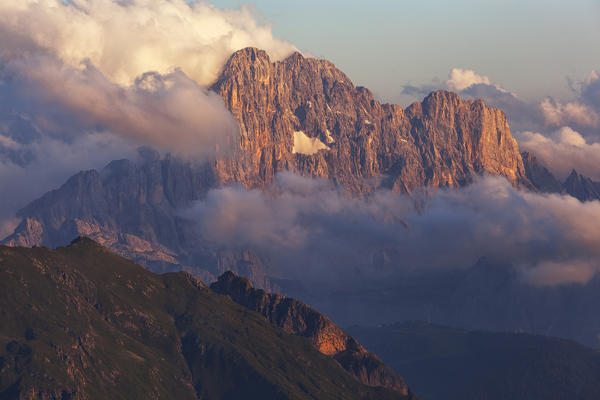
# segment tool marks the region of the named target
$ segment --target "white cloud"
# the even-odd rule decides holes
[[[166,75],[176,67],[203,86],[215,80],[223,64],[234,51],[250,46],[258,47],[265,50],[275,59],[283,58],[296,49],[292,45],[274,37],[270,26],[258,23],[248,6],[237,10],[219,9],[207,2],[196,2],[189,4],[182,0],[69,0],[3,0],[0,4],[0,30],[3,40],[0,56],[5,59],[25,56],[27,52],[43,51],[56,57],[72,67],[78,68],[83,60],[88,60],[111,81],[127,86],[143,73],[153,70]]]
[[[589,85],[596,81],[597,81],[600,79],[600,75],[596,70],[592,70],[584,82],[585,85]]]
[[[0,147],[11,150],[16,150],[22,147],[21,146],[21,145],[11,138],[3,135],[0,132]]]
[[[585,104],[576,101],[572,102],[562,103],[546,97],[540,104],[540,108],[544,117],[546,125],[553,126],[560,126],[573,124],[585,127],[597,127],[600,121],[600,117],[592,108]]]
[[[545,166],[557,174],[561,179],[567,176],[573,168],[580,173],[589,177],[595,180],[600,180],[600,143],[588,143],[581,134],[569,127],[564,127],[547,136],[540,133],[528,132],[515,133],[515,136],[520,145],[521,150],[528,151],[535,155]]]
[[[105,131],[118,134],[132,143],[147,144],[185,157],[202,160],[214,158],[216,153],[223,154],[237,141],[237,124],[218,95],[207,90],[206,86],[216,79],[223,65],[233,52],[250,45],[267,50],[274,59],[282,58],[293,51],[295,47],[274,37],[268,24],[259,23],[248,6],[236,10],[220,9],[205,1],[189,3],[183,0],[5,0],[0,3],[0,34],[2,41],[0,48],[0,79],[5,82],[0,89],[13,95],[19,101],[10,99],[12,95],[0,96],[9,99],[6,107],[17,107],[16,113],[24,112],[42,132],[72,140],[73,135]]]
[[[449,74],[449,79],[445,82],[448,89],[456,91],[461,91],[471,86],[476,84],[480,84],[491,85],[490,79],[486,76],[478,75],[475,71],[471,70],[467,70],[458,68],[453,68]]]
[[[569,260],[564,262],[556,261],[543,261],[533,267],[521,270],[521,276],[524,281],[535,286],[554,286],[562,284],[584,284],[588,282],[598,273],[599,267],[597,262],[586,260]]]
[[[180,71],[176,71],[166,75],[151,72],[141,75],[130,87],[123,87],[107,80],[104,75],[87,62],[76,69],[52,58],[37,55],[25,61],[18,60],[8,63],[5,70],[21,88],[27,88],[22,95],[29,104],[37,103],[37,111],[34,116],[45,129],[59,133],[68,130],[63,126],[77,123],[85,129],[106,130],[119,134],[133,143],[149,144],[174,153],[179,156],[197,159],[209,159],[215,156],[217,147],[223,151],[235,140],[238,130],[237,123],[225,107],[219,95],[203,88]],[[63,117],[56,121],[57,105]]]

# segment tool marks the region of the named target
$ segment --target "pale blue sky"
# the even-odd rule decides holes
[[[330,60],[347,73],[355,83],[369,87],[381,98],[388,101],[398,100],[403,83],[426,84],[436,77],[444,81],[452,67],[472,69],[525,99],[539,98],[548,95],[564,98],[570,97],[566,77],[581,81],[594,69],[600,69],[600,0],[490,0],[486,1],[464,0],[447,1],[435,0],[371,0],[309,0],[297,1],[267,0],[212,0],[217,7],[235,8],[242,4],[251,4],[271,24],[276,35],[293,43],[302,50]]]

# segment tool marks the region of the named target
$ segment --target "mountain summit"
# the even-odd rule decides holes
[[[368,190],[373,178],[384,178],[379,184],[400,192],[409,192],[420,186],[460,186],[471,182],[476,175],[484,173],[504,176],[514,184],[529,184],[517,144],[512,136],[504,112],[485,105],[481,100],[462,101],[455,93],[443,91],[433,92],[420,103],[415,103],[405,110],[398,106],[379,103],[368,89],[354,86],[348,77],[328,61],[304,57],[297,52],[280,62],[272,63],[265,51],[247,47],[233,54],[212,89],[221,95],[227,107],[238,121],[241,130],[239,151],[235,158],[217,162],[217,174],[222,182],[240,182],[246,187],[260,187],[270,183],[278,171],[288,170],[304,176],[326,178],[356,192]]]
[[[209,282],[229,268],[249,278],[260,287],[270,287],[260,258],[246,249],[229,249],[215,248],[199,239],[191,226],[177,213],[204,196],[212,188],[229,184],[239,184],[246,188],[266,188],[280,171],[290,171],[302,176],[324,178],[354,194],[364,194],[383,187],[399,193],[409,193],[420,187],[459,187],[467,184],[480,174],[504,175],[513,185],[531,186],[522,159],[503,112],[486,105],[480,100],[461,100],[457,94],[444,91],[435,92],[404,110],[399,106],[379,103],[368,89],[354,86],[348,77],[329,61],[306,58],[297,52],[281,62],[272,62],[265,51],[247,47],[232,55],[212,89],[219,94],[239,124],[240,132],[233,154],[224,155],[213,162],[198,165],[171,157],[145,157],[141,164],[126,160],[113,161],[101,171],[84,171],[74,176],[58,189],[47,193],[18,212],[22,222],[4,244],[16,246],[56,246],[66,244],[76,235],[87,235],[113,250],[158,272],[184,269]]]

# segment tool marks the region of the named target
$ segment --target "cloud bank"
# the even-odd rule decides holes
[[[296,49],[291,45],[274,37],[270,26],[259,23],[248,6],[237,10],[219,9],[205,1],[189,3],[183,0],[68,0],[5,0],[0,3],[0,29],[3,39],[0,56],[11,59],[25,57],[32,53],[44,52],[52,55],[73,68],[78,68],[83,60],[87,60],[111,81],[124,86],[130,85],[141,75],[149,71],[167,74],[178,68],[201,85],[207,86],[216,79],[224,63],[233,52],[245,47],[254,46],[265,50],[275,59],[283,58]]]
[[[543,114],[546,124],[550,126],[563,126],[568,125],[597,128],[600,121],[600,116],[588,105],[576,101],[572,102],[562,103],[550,98],[545,98],[540,104],[540,108]]]
[[[257,249],[280,270],[269,273],[299,280],[308,284],[326,281],[349,287],[360,285],[364,278],[386,280],[400,279],[407,273],[470,267],[484,257],[494,262],[513,264],[517,267],[524,282],[540,286],[588,282],[600,268],[600,202],[582,203],[569,196],[543,195],[517,190],[501,178],[485,177],[460,190],[440,190],[427,201],[422,211],[417,211],[411,198],[384,191],[377,192],[365,199],[353,198],[321,181],[308,179],[285,173],[278,176],[276,185],[267,193],[230,187],[211,190],[206,198],[182,213],[183,217],[196,221],[200,235],[218,245],[248,246]]]
[[[178,70],[166,75],[153,72],[148,72],[138,77],[131,86],[123,87],[110,81],[92,65],[86,62],[77,69],[63,64],[55,59],[43,56],[36,56],[28,60],[10,62],[5,69],[5,76],[10,77],[12,90],[28,108],[35,110],[34,115],[43,131],[61,135],[80,135],[88,131],[105,131],[115,133],[133,143],[149,144],[183,157],[205,160],[215,156],[218,148],[225,149],[235,139],[238,129],[237,123],[225,107],[223,101],[218,95],[203,88]]]

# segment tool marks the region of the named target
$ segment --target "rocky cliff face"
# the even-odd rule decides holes
[[[326,355],[334,357],[344,368],[365,385],[383,387],[395,390],[405,395],[409,393],[408,388],[401,377],[383,364],[377,356],[366,351],[363,346],[337,326],[326,317],[298,300],[276,294],[267,293],[263,290],[253,288],[249,280],[238,276],[231,272],[225,272],[210,288],[220,294],[228,295],[233,301],[261,314],[273,324],[292,334],[308,338],[316,349]]]
[[[564,183],[564,188],[567,193],[583,201],[600,200],[600,182],[596,182],[591,179],[580,174],[573,170],[572,171]]]
[[[398,192],[409,192],[420,186],[459,186],[469,183],[475,175],[485,173],[502,175],[515,184],[528,184],[520,154],[503,112],[487,106],[480,100],[463,101],[456,94],[443,91],[432,93],[421,103],[415,103],[405,110],[398,106],[379,103],[368,89],[354,86],[348,78],[329,61],[305,58],[297,52],[281,62],[272,63],[265,51],[248,48],[233,54],[213,89],[222,96],[228,108],[237,119],[241,128],[240,149],[235,158],[217,161],[216,174],[221,182],[240,182],[247,187],[259,187],[269,184],[278,171],[288,170],[307,176],[327,178],[354,191],[364,191],[376,185],[384,185]]]
[[[563,193],[564,191],[563,184],[557,179],[554,176],[548,169],[541,165],[535,156],[528,152],[523,152],[522,156],[527,176],[534,186],[540,191],[546,193]]]
[[[161,160],[147,151],[144,161],[137,164],[127,160],[113,161],[101,171],[85,171],[74,176],[60,188],[45,195],[20,211],[19,215],[23,220],[14,234],[3,242],[9,245],[43,245],[53,247],[64,244],[77,235],[87,235],[113,250],[159,272],[184,269],[207,281],[230,269],[250,277],[256,285],[270,288],[259,256],[245,249],[217,248],[202,240],[184,220],[178,217],[178,211],[200,198],[212,187],[236,183],[248,188],[263,188],[270,184],[278,171],[291,171],[304,176],[325,178],[355,194],[364,194],[380,186],[408,193],[419,187],[459,186],[467,184],[477,175],[486,173],[504,176],[515,185],[530,185],[517,145],[511,134],[504,113],[479,101],[463,101],[456,94],[442,91],[434,93],[404,110],[398,106],[378,103],[368,89],[357,87],[329,61],[305,58],[297,53],[280,62],[272,63],[264,51],[248,48],[235,53],[225,66],[219,79],[212,89],[219,93],[239,123],[241,133],[233,155],[224,156],[211,163],[196,165],[167,157]]]

